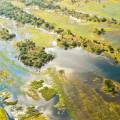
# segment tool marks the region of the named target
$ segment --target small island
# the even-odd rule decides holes
[[[1,28],[0,31],[0,37],[2,40],[6,40],[7,41],[12,39],[15,38],[16,35],[14,33],[10,33],[8,29],[5,28]]]
[[[112,80],[106,79],[104,79],[103,86],[102,88],[105,93],[110,94],[113,96],[117,95],[120,91],[119,84],[119,83]]]
[[[51,100],[53,97],[57,95],[57,93],[56,89],[53,88],[55,87],[49,86],[49,87],[46,85],[44,85],[44,80],[35,80],[29,83],[31,84],[28,85],[26,90],[25,90],[28,96],[32,97],[34,100],[40,100],[40,98],[43,98],[47,101]]]
[[[42,113],[40,113],[37,109],[36,110],[34,106],[31,106],[27,108],[26,113],[22,114],[19,114],[18,116],[18,120],[48,120],[46,116]]]
[[[70,48],[81,47],[89,52],[94,53],[98,55],[103,55],[109,58],[112,58],[115,62],[115,63],[119,64],[120,62],[120,53],[119,49],[118,49],[114,47],[113,46],[111,43],[105,40],[96,40],[88,39],[79,35],[75,34],[74,34],[69,30],[67,31],[62,33],[61,37],[57,39],[58,43],[59,46],[65,48],[66,50]],[[104,31],[102,28],[100,31]]]
[[[19,50],[19,59],[26,65],[31,66],[36,68],[40,68],[50,61],[54,59],[54,55],[47,53],[46,54],[45,48],[36,46],[36,45],[33,41],[29,40],[24,40],[26,41],[22,41],[17,43],[17,46]]]

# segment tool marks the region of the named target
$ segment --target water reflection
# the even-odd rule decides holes
[[[57,67],[71,69],[74,71],[78,71],[80,73],[87,73],[89,72],[94,73],[94,74],[103,76],[108,77],[112,79],[120,81],[120,67],[116,65],[110,60],[102,56],[94,55],[83,50],[84,49],[78,48],[67,50],[67,51],[57,47],[55,48],[46,49],[50,52],[50,51],[55,53],[56,54],[56,58],[50,63],[49,62],[49,66],[54,67],[52,66]]]

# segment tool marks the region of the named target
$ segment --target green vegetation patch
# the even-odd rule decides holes
[[[117,49],[111,45],[112,44],[108,42],[103,40],[96,40],[88,39],[78,35],[74,34],[69,30],[70,31],[65,32],[60,36],[62,37],[57,39],[58,43],[58,45],[66,49],[70,48],[81,47],[88,51],[92,53],[94,53],[98,55],[103,54],[108,57],[113,59],[113,61],[114,59],[116,63],[120,63],[120,50],[118,49]]]
[[[31,106],[33,107],[28,107],[26,113],[24,114],[19,114],[18,116],[18,120],[47,120],[47,118],[41,113],[37,110],[36,111],[35,107]]]
[[[25,30],[30,34],[30,39],[34,42],[35,42],[37,46],[49,47],[52,46],[52,42],[54,39],[55,41],[57,36],[53,34],[48,33],[50,32],[45,32],[35,28],[33,26],[29,25],[27,25]]]
[[[104,35],[106,32],[104,28],[98,29],[97,27],[94,31],[94,33],[96,33],[98,35]]]
[[[3,16],[4,16],[11,19],[15,20],[24,24],[28,23],[32,25],[34,25],[38,27],[44,27],[44,29],[51,30],[55,29],[53,28],[55,27],[51,24],[47,22],[43,19],[39,17],[39,18],[32,15],[28,13],[17,7],[16,7],[9,2],[7,2],[3,0],[0,2],[0,15]]]
[[[52,9],[59,9],[60,8],[59,5],[54,4],[54,2],[59,1],[57,0],[52,1],[54,0],[28,0],[30,1],[26,0],[22,0],[22,2],[23,2],[27,5],[25,6],[33,5],[37,5],[40,7],[38,8],[47,9],[45,8]]]
[[[55,89],[47,87],[44,87],[44,88],[40,90],[40,92],[45,99],[46,100],[48,101],[56,95],[57,93],[55,90]]]
[[[38,91],[42,86],[43,88],[43,85],[44,81],[42,80],[36,80],[32,81],[28,87],[28,89],[26,93],[27,93],[27,95],[31,97],[35,100],[39,100],[40,98],[40,96]]]
[[[44,81],[42,80],[35,80],[31,82],[28,87],[27,94],[35,100],[39,100],[41,95],[42,95],[43,98],[47,101],[48,101],[54,97],[56,94],[57,96],[57,91],[56,90],[53,86],[49,87],[47,87],[43,85]]]
[[[51,54],[49,54],[45,52],[45,48],[37,47],[34,42],[30,41],[31,40],[27,40],[23,42],[23,41],[17,43],[17,46],[20,52],[20,53],[19,57],[22,62],[26,65],[38,68],[40,68],[50,61],[54,59],[54,56]]]
[[[116,88],[116,87],[113,81],[108,79],[105,79],[104,82],[103,90],[107,93],[109,93],[113,95],[115,95],[117,93]]]
[[[30,97],[35,100],[40,100],[40,97],[38,93],[35,89],[29,88],[28,89],[26,92],[26,94]]]
[[[6,105],[16,105],[18,101],[17,99],[12,99],[12,93],[8,91],[0,91],[0,96],[2,99],[2,101],[1,102]]]
[[[4,28],[1,28],[0,31],[0,38],[7,41],[8,40],[14,39],[13,38],[17,35],[14,34],[10,34],[8,29]]]
[[[59,100],[57,104],[56,103],[55,107],[62,110],[66,108],[66,102],[67,102],[65,97],[65,93],[63,89],[61,88],[64,87],[60,84],[64,84],[64,80],[65,78],[64,74],[64,70],[60,70],[60,72],[56,72],[54,69],[50,68],[48,68],[46,72],[48,73],[46,74],[49,74],[53,79],[55,84],[54,87],[57,92],[57,93],[59,96]]]
[[[50,23],[54,25],[55,29],[56,32],[59,33],[65,31],[69,29],[73,32],[79,34],[81,34],[85,36],[89,36],[90,38],[90,33],[91,29],[94,29],[92,28],[98,24],[96,23],[86,23],[88,24],[84,23],[82,23],[84,24],[80,23],[80,20],[77,24],[75,21],[71,20],[69,16],[65,15],[61,15],[60,13],[54,12],[49,12],[45,10],[35,10],[34,7],[31,7],[31,14],[35,15],[36,16],[40,17],[46,20]]]
[[[37,81],[32,81],[30,85],[31,88],[34,89],[38,89],[42,87],[44,82],[43,80],[38,80],[40,81],[35,80]]]
[[[53,10],[59,12],[63,12],[61,13],[69,16],[72,16],[76,18],[85,20],[85,21],[100,22],[105,22],[113,24],[119,24],[119,20],[118,22],[117,20],[113,18],[109,19],[104,17],[98,17],[98,16],[93,14],[89,14],[89,12],[85,13],[86,12],[79,12],[78,10],[72,9],[71,10],[68,6],[64,7],[66,6],[61,6],[60,1],[58,2],[57,0],[55,1],[50,1],[40,0],[42,1],[33,0],[31,1],[23,0],[24,3],[26,3],[26,5],[35,5],[39,6],[40,9],[46,9]],[[75,0],[71,1],[73,6],[73,3],[80,3],[80,1],[78,2],[79,1],[72,2]],[[94,2],[91,2],[94,4],[94,7],[92,8],[96,7]],[[99,6],[101,5],[100,3]],[[78,7],[77,5],[76,7]]]
[[[119,8],[120,4],[119,0],[91,0],[93,1],[89,0],[73,0],[74,2],[73,4],[72,0],[63,0],[59,2],[59,5],[63,7],[66,7],[72,10],[81,11],[85,13],[96,14],[96,15],[108,18],[112,18],[113,17],[117,19],[119,19],[120,13],[119,14],[120,6]]]

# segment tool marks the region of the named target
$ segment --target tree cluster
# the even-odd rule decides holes
[[[16,35],[12,33],[13,34],[10,34],[8,29],[4,28],[1,28],[0,31],[0,38],[3,40],[7,40],[5,41],[13,39]]]
[[[45,52],[45,48],[42,48],[35,45],[35,43],[29,40],[27,40],[23,42],[22,41],[17,43],[17,45],[19,49],[20,53],[19,55],[19,59],[26,65],[31,66],[36,68],[40,68],[50,61],[54,59],[54,55],[50,54]]]

